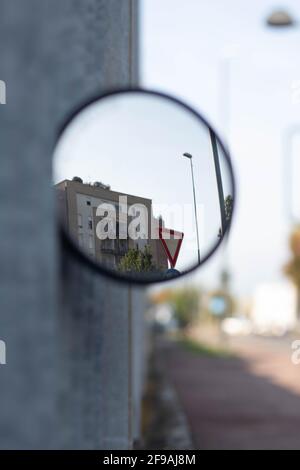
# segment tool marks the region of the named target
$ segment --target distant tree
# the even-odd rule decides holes
[[[225,199],[225,213],[226,221],[229,222],[231,218],[233,209],[233,199],[231,195],[228,195]]]
[[[173,307],[174,315],[177,320],[178,324],[181,329],[184,329],[192,324],[196,318],[199,311],[200,298],[200,294],[199,289],[191,287],[173,291],[170,303]]]
[[[148,244],[143,251],[137,249],[129,249],[127,253],[122,257],[120,261],[119,266],[120,271],[125,272],[144,272],[155,271],[156,269],[152,261],[152,255]]]
[[[154,291],[151,295],[150,297],[153,304],[157,304],[170,303],[172,299],[173,291],[172,289],[168,288],[167,289],[163,289],[158,291]]]
[[[76,176],[75,175],[72,179],[73,182],[76,182],[83,183],[83,181],[80,177]]]
[[[224,202],[225,216],[226,221],[226,225],[230,222],[232,214],[233,208],[233,199],[231,195],[229,195],[225,198]],[[222,238],[222,230],[220,226],[218,233],[218,238]]]
[[[300,321],[300,226],[295,227],[290,236],[289,243],[292,256],[290,260],[284,267],[284,271],[287,276],[291,279],[296,287],[297,291],[297,317]]]

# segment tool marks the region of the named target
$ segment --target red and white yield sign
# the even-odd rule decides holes
[[[172,268],[175,268],[179,253],[182,243],[185,233],[162,227],[159,230],[159,237],[161,241],[168,259]]]

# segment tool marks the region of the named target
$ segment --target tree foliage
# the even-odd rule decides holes
[[[233,199],[231,195],[229,195],[225,198],[224,203],[224,205],[226,225],[227,226],[230,222],[232,216],[233,206]],[[222,230],[220,226],[218,233],[218,238],[222,238]]]
[[[155,267],[152,261],[152,255],[149,246],[146,246],[143,251],[136,248],[132,249],[129,249],[127,253],[122,257],[120,261],[119,266],[120,271],[125,272],[144,272],[155,271]]]
[[[297,226],[293,231],[290,236],[289,244],[292,256],[288,263],[284,267],[284,271],[287,276],[293,281],[299,291],[300,289],[300,226]]]
[[[231,218],[233,209],[233,199],[231,195],[228,195],[225,199],[225,213],[226,221],[229,222]]]
[[[194,322],[197,316],[199,311],[200,297],[200,293],[198,289],[190,287],[190,288],[179,289],[174,291],[170,300],[170,302],[173,308],[174,314],[180,328],[185,328]]]

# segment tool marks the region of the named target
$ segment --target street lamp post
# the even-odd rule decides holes
[[[292,126],[286,131],[283,142],[285,170],[285,173],[286,197],[287,208],[291,222],[296,222],[293,211],[293,199],[292,201],[294,187],[292,179],[293,170],[292,153],[292,148],[293,140],[296,135],[300,135],[300,128],[297,124],[296,126]],[[274,10],[266,19],[266,24],[270,27],[280,29],[293,28],[298,27],[299,23],[295,17],[285,10]]]
[[[193,164],[192,159],[192,155],[189,153],[186,152],[182,155],[185,157],[189,159],[190,161],[191,169],[192,181],[193,191],[194,205],[195,217],[196,229],[197,239],[198,257],[198,262],[200,265],[200,249],[199,238],[198,223],[197,210],[196,197],[194,179]]]

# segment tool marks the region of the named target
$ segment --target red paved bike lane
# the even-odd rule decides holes
[[[175,343],[165,343],[160,352],[167,376],[174,385],[190,426],[195,448],[200,449],[300,449],[300,365],[298,368],[291,363],[289,343],[284,347],[271,346],[267,343],[248,340],[243,347],[238,347],[240,357],[229,358],[209,357],[188,351]]]

